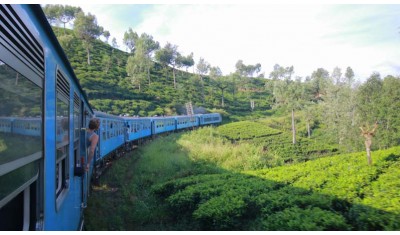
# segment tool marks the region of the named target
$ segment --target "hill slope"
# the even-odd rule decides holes
[[[179,70],[176,71],[177,89],[173,85],[173,73],[171,67],[163,67],[155,61],[150,69],[150,79],[141,83],[141,89],[131,81],[126,72],[126,64],[130,54],[111,47],[106,43],[99,40],[94,41],[90,54],[90,65],[88,64],[86,50],[82,47],[82,42],[76,38],[71,30],[66,29],[66,33],[62,30],[55,29],[61,42],[67,38],[69,43],[61,43],[82,86],[94,108],[106,112],[118,115],[123,114],[146,116],[159,115],[170,115],[181,114],[185,112],[184,107],[185,103],[191,101],[195,107],[202,107],[206,109],[222,109],[231,114],[242,116],[252,114],[264,117],[266,110],[271,108],[270,101],[271,94],[266,90],[265,85],[269,80],[258,78],[244,78],[236,75],[233,82],[224,92],[224,106],[221,105],[222,94],[216,85],[215,81],[208,76],[204,76],[201,80],[199,75]],[[255,110],[251,113],[250,99],[255,100],[256,106]]]

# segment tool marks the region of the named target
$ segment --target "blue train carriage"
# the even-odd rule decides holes
[[[213,124],[211,125],[216,125],[222,122],[222,118],[221,114],[217,113],[209,113],[207,114],[201,114],[199,115],[200,121],[200,125],[208,125]]]
[[[126,146],[127,150],[131,150],[134,148],[135,144],[138,144],[144,139],[151,136],[151,119],[149,118],[124,117],[123,117],[126,126],[125,135]]]
[[[199,126],[199,116],[197,115],[193,115],[189,116],[187,115],[184,115],[180,116],[175,116],[176,122],[176,128],[177,130],[191,128]]]
[[[0,117],[0,134],[3,133],[10,133],[12,132],[12,128],[13,120],[16,118],[11,117]]]
[[[161,133],[175,131],[176,129],[176,119],[173,117],[153,117],[151,118],[152,126],[152,135],[156,135]]]
[[[86,159],[86,155],[80,152],[80,143],[86,141],[84,137],[85,132],[80,130],[86,126],[93,113],[75,75],[42,10],[40,5],[0,5],[0,95],[0,115],[3,126],[0,136],[0,230],[79,230],[83,224],[83,208],[87,198],[88,182],[88,175],[75,175],[75,166],[79,166]]]
[[[100,119],[99,138],[99,154],[97,158],[95,158],[96,164],[100,163],[104,163],[104,160],[109,157],[114,157],[114,156],[118,157],[123,153],[119,148],[124,145],[125,141],[125,136],[126,130],[125,121],[123,118],[109,114],[98,111],[94,111],[96,118]]]

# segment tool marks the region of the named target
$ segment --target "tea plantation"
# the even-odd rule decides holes
[[[108,172],[100,178],[100,185],[92,192],[86,213],[86,230],[196,230],[283,231],[364,231],[387,231],[400,230],[400,146],[372,152],[373,164],[369,167],[365,152],[341,154],[335,146],[315,138],[298,137],[295,146],[291,142],[291,134],[284,130],[279,130],[258,121],[244,121],[215,127],[207,127],[192,131],[160,137],[115,162]]]

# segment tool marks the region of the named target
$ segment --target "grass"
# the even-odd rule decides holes
[[[367,167],[364,152],[342,155],[319,158],[318,151],[331,148],[327,144],[313,145],[316,140],[301,140],[296,148],[285,142],[286,137],[290,140],[290,134],[284,131],[280,134],[268,135],[260,134],[254,141],[250,139],[235,141],[221,134],[220,128],[206,127],[189,132],[160,137],[119,159],[100,179],[100,186],[93,190],[85,214],[86,230],[243,230],[321,230],[383,230],[400,229],[398,224],[399,212],[399,198],[397,193],[400,188],[398,173],[399,147],[377,153],[373,151],[374,167]],[[282,147],[285,154],[316,152],[315,156],[310,161],[284,164],[284,158],[279,151],[270,151],[273,145]],[[251,122],[246,122],[245,126],[251,126]],[[235,133],[226,129],[228,133]],[[267,152],[265,146],[270,147]]]

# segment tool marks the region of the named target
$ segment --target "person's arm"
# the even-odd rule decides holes
[[[97,143],[99,138],[97,134],[96,134],[91,137],[91,144],[89,148],[89,152],[88,159],[86,167],[86,170],[89,170],[90,164],[94,156],[95,151]]]

